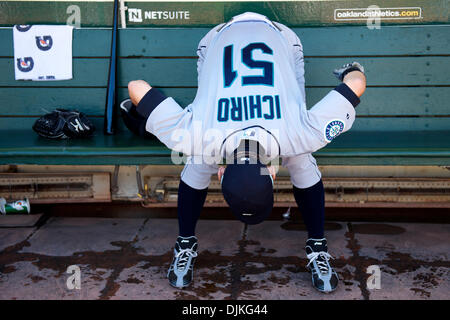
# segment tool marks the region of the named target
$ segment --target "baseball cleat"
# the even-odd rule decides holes
[[[181,288],[186,287],[192,282],[193,276],[193,267],[195,260],[197,256],[197,239],[195,236],[187,237],[180,237],[180,235],[177,239],[174,250],[174,257],[171,265],[168,272],[167,277],[171,285],[177,288]]]
[[[305,249],[309,260],[307,267],[311,273],[312,277],[312,283],[314,287],[318,290],[322,292],[327,293],[331,292],[335,290],[338,284],[339,279],[337,274],[334,270],[330,265],[329,260],[333,258],[327,251],[327,241],[324,237],[323,239],[309,239],[307,240]]]

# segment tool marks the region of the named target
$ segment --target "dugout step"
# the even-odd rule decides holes
[[[415,207],[430,208],[450,208],[450,180],[445,178],[333,178],[323,177],[325,192],[325,202],[327,207],[383,207],[388,208],[392,207],[399,208]],[[177,207],[179,176],[154,177],[145,176],[144,181],[147,191],[144,206],[149,207]],[[274,186],[274,207],[295,207],[296,203],[292,191],[292,184],[289,177],[277,177]],[[222,194],[220,183],[214,175],[208,189],[208,193],[205,203],[206,207],[220,207],[227,206]]]
[[[8,200],[29,198],[31,204],[56,203],[64,203],[75,202],[79,203],[92,202],[111,202],[110,173],[106,172],[90,172],[88,173],[0,173],[0,196]]]

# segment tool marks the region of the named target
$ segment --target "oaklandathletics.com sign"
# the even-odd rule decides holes
[[[334,20],[365,20],[369,18],[374,18],[382,20],[401,19],[422,19],[422,9],[419,7],[388,8],[380,8],[376,6],[366,8],[359,8],[339,9],[335,9],[334,14]]]

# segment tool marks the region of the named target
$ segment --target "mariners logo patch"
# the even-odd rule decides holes
[[[325,139],[329,142],[330,142],[341,133],[344,129],[345,125],[343,121],[339,120],[333,120],[329,122],[328,123],[325,128]]]

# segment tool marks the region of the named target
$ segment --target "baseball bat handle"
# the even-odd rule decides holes
[[[117,97],[117,53],[118,19],[118,0],[114,0],[113,26],[112,33],[111,50],[111,54],[108,77],[108,84],[107,89],[105,110],[104,129],[104,134],[111,135],[115,133],[116,118],[116,114],[115,109]]]

